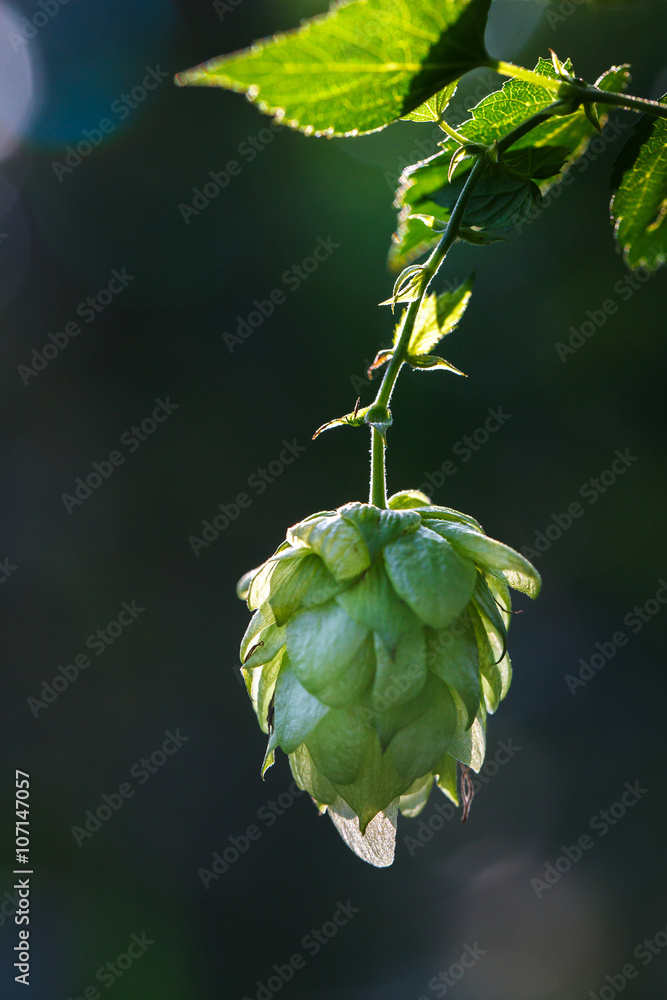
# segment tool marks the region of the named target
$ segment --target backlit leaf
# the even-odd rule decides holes
[[[645,115],[634,125],[634,132],[619,154],[612,179],[614,193],[611,204],[611,212],[615,227],[615,237],[629,267],[633,269],[645,267],[653,271],[666,262],[667,254],[667,120]],[[660,100],[667,104],[667,94]]]
[[[328,13],[303,22],[300,28],[257,42],[248,49],[220,57],[177,75],[177,83],[218,86],[245,94],[263,112],[307,133],[334,135],[355,135],[377,130],[419,108],[428,98],[472,69],[489,63],[483,38],[491,0],[415,0],[399,3],[394,0],[354,0],[334,5]]]
[[[542,194],[583,154],[596,130],[581,106],[571,114],[552,117],[516,141],[503,155],[503,165],[488,165],[468,205],[463,221],[466,227],[507,231],[527,221],[540,206]],[[460,147],[449,137],[442,143],[443,151],[405,170],[401,176],[396,201],[399,212],[399,223],[389,257],[393,269],[404,267],[432,246],[439,238],[438,231],[444,227],[469,172],[470,163],[467,159],[455,169],[452,184],[447,181],[452,158]],[[514,77],[473,107],[470,119],[458,127],[458,132],[471,142],[488,145],[501,138],[527,118],[546,109],[557,98],[552,90]],[[621,91],[629,80],[628,66],[615,66],[601,76],[594,85],[602,90]],[[557,75],[551,60],[539,59],[534,71],[552,79]],[[598,116],[602,128],[607,119],[605,106],[597,105]],[[564,65],[568,73],[573,71],[569,59]]]

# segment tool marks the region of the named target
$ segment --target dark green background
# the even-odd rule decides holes
[[[1,172],[19,196],[0,220],[0,288],[2,292],[2,557],[18,567],[0,588],[6,675],[4,703],[2,894],[13,886],[13,768],[31,772],[34,877],[32,901],[33,1000],[68,1000],[95,983],[96,970],[125,950],[133,932],[156,942],[112,987],[113,1000],[250,997],[296,951],[306,955],[301,939],[349,899],[360,913],[280,991],[285,998],[432,999],[429,981],[476,942],[487,953],[450,992],[459,1000],[575,1000],[598,991],[628,961],[640,969],[626,996],[662,1000],[667,986],[667,954],[642,967],[632,950],[665,927],[663,766],[664,609],[633,635],[622,619],[653,596],[667,573],[665,542],[664,403],[666,272],[643,285],[626,303],[613,286],[625,276],[608,224],[608,178],[619,138],[526,231],[490,248],[455,247],[443,277],[461,281],[476,266],[476,290],[461,328],[447,341],[445,355],[470,377],[405,373],[395,395],[389,457],[389,489],[413,488],[452,457],[459,469],[432,498],[480,518],[487,532],[520,549],[577,500],[586,511],[536,562],[545,584],[537,603],[519,597],[510,641],[516,674],[509,697],[489,726],[490,759],[502,739],[522,749],[478,794],[467,826],[452,819],[412,856],[403,839],[419,830],[418,820],[401,820],[394,867],[376,871],[356,859],[303,795],[268,829],[256,813],[291,784],[285,757],[260,781],[264,742],[235,671],[247,611],[233,594],[237,577],[272,553],[289,525],[312,512],[367,497],[367,439],[363,431],[341,429],[309,442],[316,426],[351,409],[357,395],[351,379],[392,335],[391,314],[375,305],[392,289],[385,261],[394,221],[391,180],[434,129],[402,123],[367,139],[324,141],[282,131],[251,161],[238,147],[271,124],[239,97],[209,89],[176,89],[168,79],[59,183],[52,168],[153,65],[172,73],[320,11],[323,4],[244,1],[221,21],[211,3],[79,3],[64,6],[29,44],[39,96],[29,135]],[[491,53],[531,65],[552,46],[590,80],[616,61],[633,63],[633,92],[655,98],[666,91],[665,8],[659,3],[616,9],[579,7],[552,28],[542,6],[496,0]],[[123,266],[136,278],[44,371],[24,385],[17,369]],[[80,848],[70,831],[177,727],[189,741]],[[133,598],[146,612],[36,718],[27,701]],[[637,779],[649,793],[539,900],[530,883]],[[61,498],[167,395],[179,409],[70,515]],[[197,871],[254,822],[263,835],[206,890]],[[622,628],[631,638],[585,687],[572,696],[564,679]],[[205,210],[185,224],[179,208],[232,158],[243,169]],[[618,311],[563,365],[554,347],[611,297]],[[253,502],[197,557],[188,539],[243,491]],[[222,338],[277,288],[287,301],[232,353]],[[594,505],[579,496],[581,486],[610,466],[617,448],[638,459]],[[341,245],[298,290],[287,290],[281,275],[310,255],[320,236]],[[499,406],[512,417],[465,463],[451,449]],[[285,438],[307,448],[262,494],[247,483],[253,473],[279,457]],[[0,926],[2,997],[29,995],[12,982],[16,929],[10,917]],[[18,4],[19,17],[40,8]]]

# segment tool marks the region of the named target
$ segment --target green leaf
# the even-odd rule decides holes
[[[477,640],[482,687],[486,707],[489,713],[494,713],[507,691],[511,677],[511,671],[508,657],[504,656],[501,648],[502,642],[486,617],[481,615],[478,606],[471,605],[468,610],[475,630]]]
[[[363,696],[361,711],[368,725],[374,729],[380,741],[380,746],[384,752],[395,735],[402,729],[416,721],[427,711],[432,700],[434,677],[427,672],[425,681],[418,693],[408,700],[394,702],[391,706],[381,705],[377,707],[371,695],[367,694]]]
[[[457,710],[458,722],[456,732],[447,749],[448,754],[460,763],[470,767],[478,773],[483,765],[486,749],[486,733],[485,729],[486,715],[484,704],[480,703],[480,710],[471,728],[467,726],[467,711],[456,691],[452,691]]]
[[[471,244],[471,245],[486,246],[496,242],[510,242],[506,238],[483,232],[482,230],[465,227],[460,227],[458,231],[458,239]]]
[[[248,587],[247,598],[248,608],[253,611],[267,603],[269,596],[272,576],[278,565],[286,563],[291,565],[290,573],[296,562],[308,553],[303,547],[290,545],[286,540],[267,561],[260,566],[254,574]]]
[[[277,744],[275,732],[271,732],[266,748],[265,753],[260,770],[260,776],[264,781],[266,772],[275,762],[275,751]]]
[[[500,662],[507,654],[507,630],[504,618],[503,618],[483,574],[479,573],[473,593],[473,602],[484,624],[496,656],[496,662]],[[502,696],[503,698],[508,691],[504,690]]]
[[[427,630],[427,648],[426,659],[429,669],[444,681],[460,698],[466,708],[468,715],[466,729],[472,725],[479,709],[480,692],[479,661],[476,635],[467,611],[466,611],[447,629],[441,632]]]
[[[457,806],[459,805],[458,790],[458,784],[457,780],[458,774],[457,761],[448,752],[439,763],[436,768],[437,778],[437,785],[450,800]]]
[[[261,567],[256,567],[243,575],[238,582],[236,590],[238,597],[242,600],[247,600],[250,586],[254,577],[260,568]]]
[[[360,427],[364,425],[366,416],[371,406],[363,408],[357,409],[343,416],[329,421],[318,428],[313,435],[311,439],[315,440],[321,433],[338,426],[345,426]]]
[[[465,374],[443,358],[434,355],[416,356],[408,355],[406,361],[413,369],[420,370],[432,370],[443,369],[466,378]]]
[[[372,559],[389,543],[402,535],[415,530],[420,526],[421,521],[419,515],[410,511],[402,512],[377,508],[369,504],[355,502],[347,504],[340,508],[339,513],[346,520],[350,521],[361,533],[365,541]]]
[[[474,277],[474,273],[459,286],[453,290],[444,292],[438,295],[430,294],[422,302],[408,346],[408,354],[412,356],[427,355],[438,342],[457,327],[466,309],[471,296]],[[400,336],[400,324],[394,338],[394,346]]]
[[[429,525],[449,541],[457,551],[484,567],[500,572],[511,587],[533,598],[538,596],[541,585],[540,575],[532,564],[512,548],[498,541],[462,525],[445,522]]]
[[[366,629],[376,631],[390,651],[394,649],[400,637],[407,632],[413,631],[421,626],[420,620],[405,602],[400,599],[388,578],[382,558],[378,558],[367,572],[354,584],[336,597],[336,600],[350,618]]]
[[[457,716],[456,706],[451,693],[447,685],[431,674],[428,679],[425,690],[428,689],[428,708],[418,719],[398,731],[391,741],[387,750],[387,755],[399,773],[412,782],[433,769],[441,759],[453,737],[456,728]]]
[[[530,179],[507,176],[500,165],[492,164],[487,166],[470,199],[462,220],[464,226],[493,230],[508,231],[524,223],[541,204],[541,195],[538,186]],[[464,174],[456,176],[452,182],[445,182],[441,188],[431,193],[431,200],[428,204],[429,210],[433,209],[440,224],[446,224],[467,179],[469,171],[467,169]]]
[[[459,523],[463,524],[481,533],[482,529],[479,523],[472,517],[463,513],[447,507],[430,504],[428,507],[419,511],[422,522],[431,529],[436,530],[435,525],[440,521]]]
[[[503,159],[514,170],[537,181],[543,194],[562,174],[563,168],[567,169],[584,154],[591,139],[599,129],[587,117],[586,107],[582,106],[570,115],[552,117],[514,143]],[[529,114],[542,110],[552,101],[554,95],[529,83],[511,80],[503,88],[504,98],[494,109],[494,114],[501,116],[500,122],[487,112],[488,117],[480,115],[478,127],[482,133],[489,128],[502,130],[502,115],[512,116],[516,101],[524,101],[526,108],[531,107]],[[617,92],[625,89],[630,78],[628,65],[611,67],[596,80],[594,86],[599,89]],[[601,129],[606,122],[609,107],[597,104],[597,119]],[[535,69],[543,74],[555,76],[552,65],[541,59]],[[521,117],[511,118],[511,127],[520,123]],[[569,59],[566,65],[567,72],[573,72]]]
[[[421,296],[424,283],[428,278],[428,273],[424,265],[411,265],[403,270],[396,280],[391,297],[379,303],[380,306],[388,305],[394,308],[396,304],[413,302]]]
[[[177,75],[176,83],[219,86],[244,94],[262,110],[293,128],[320,135],[356,135],[377,130],[415,110],[439,90],[489,60],[484,45],[484,33],[491,0],[413,0],[408,4],[396,4],[395,0],[356,0],[335,5],[328,13],[303,22],[300,28],[256,42],[251,48],[215,59]]]
[[[453,140],[450,148],[403,172],[396,202],[400,210],[398,228],[394,236],[389,258],[392,269],[402,267],[434,245],[440,239],[440,232],[446,225],[468,175],[467,160],[463,164],[464,170],[461,174],[458,169],[452,182],[448,181],[449,166],[454,146]],[[486,168],[475,188],[463,215],[462,224],[468,231],[472,228],[509,230],[524,223],[541,204],[540,190],[533,181],[508,177],[498,164],[489,164]]]
[[[250,650],[256,645],[262,631],[275,623],[275,619],[269,605],[265,604],[254,613],[243,637],[240,648],[240,657],[241,663],[244,663]]]
[[[302,559],[277,564],[271,578],[269,604],[274,613],[277,625],[282,626],[302,607],[308,608],[324,603],[339,592],[343,585],[335,579],[319,556],[306,550],[306,555]]]
[[[645,115],[634,126],[634,132],[621,151],[615,165],[612,180],[613,195],[611,209],[616,240],[628,266],[633,269],[644,267],[651,271],[657,270],[667,260],[667,120]],[[667,104],[667,94],[660,100]]]
[[[411,509],[426,506],[430,506],[431,500],[425,494],[418,490],[405,490],[392,495],[388,500],[388,507],[391,509]]]
[[[442,368],[459,375],[464,374],[446,360],[428,353],[441,339],[456,328],[465,311],[472,292],[472,285],[474,278],[474,273],[461,285],[452,291],[446,291],[438,295],[433,293],[426,296],[422,301],[408,346],[406,361],[412,368],[424,370]],[[415,282],[417,289],[414,299],[418,297],[422,282],[422,268],[408,268],[398,279],[395,290],[401,295],[400,289]],[[393,350],[384,350],[378,354],[369,371],[376,369],[393,357]],[[406,309],[396,327],[394,335],[394,349],[399,342],[407,314]],[[385,304],[392,304],[396,301],[410,301],[411,291],[408,296],[389,300]]]
[[[285,753],[291,753],[305,740],[316,725],[331,709],[307,691],[300,683],[286,654],[283,659],[275,690],[275,703],[274,726],[275,743],[281,747]]]
[[[319,803],[331,804],[337,799],[337,791],[331,783],[318,769],[314,763],[304,742],[289,757],[290,768],[298,786],[306,791]]]
[[[435,94],[423,104],[407,115],[403,116],[402,120],[424,123],[431,122],[438,122],[447,106],[453,98],[457,88],[457,81],[454,81],[442,90]]]
[[[387,754],[382,753],[378,738],[373,734],[370,742],[367,747],[363,766],[356,780],[350,784],[338,784],[338,790],[341,796],[351,807],[359,818],[360,833],[364,834],[373,817],[384,810],[389,811],[387,807],[410,787],[411,782],[398,773],[393,763]]]
[[[360,695],[371,682],[375,665],[373,641],[369,631],[352,620],[333,599],[326,604],[310,611],[303,612],[289,621],[286,627],[290,661],[301,684],[321,701],[334,707],[341,707],[348,704]]]
[[[353,579],[369,566],[371,561],[368,549],[359,530],[338,514],[303,521],[289,529],[288,536],[290,540],[299,540],[319,555],[329,570],[337,580],[342,581]]]
[[[399,799],[399,808],[402,815],[413,819],[421,813],[426,804],[434,782],[434,774],[429,774],[424,777],[416,780]]]
[[[357,427],[367,425],[376,428],[384,439],[386,430],[392,423],[392,417],[390,411],[385,407],[372,404],[366,408],[356,409],[351,413],[328,422],[317,429],[313,436],[313,441],[323,432],[337,426],[347,425]]]
[[[385,560],[388,573],[395,590],[425,623],[435,628],[443,628],[461,613],[468,602],[475,584],[476,574],[474,564],[458,555],[449,543],[434,532],[422,527],[415,533],[397,540],[385,548]]]
[[[390,651],[382,640],[379,635],[375,635],[376,670],[370,697],[374,712],[384,712],[389,707],[406,703],[417,696],[423,688],[427,678],[426,651],[424,629],[420,627],[410,632],[403,634],[397,642],[395,650]]]
[[[261,728],[264,733],[269,733],[269,727],[268,716],[271,703],[275,691],[275,687],[283,656],[282,648],[275,658],[260,668],[252,671],[251,683],[249,693]]]
[[[309,752],[318,769],[336,786],[353,783],[357,777],[362,766],[370,744],[374,738],[372,730],[365,725],[358,711],[345,708],[332,708],[328,713],[315,727],[305,741]]]
[[[255,641],[248,644],[243,665],[246,671],[260,666],[272,660],[279,650],[285,645],[286,637],[284,629],[273,623],[268,626],[257,635]]]
[[[464,227],[506,231],[523,223],[541,206],[541,196],[586,149],[596,130],[582,107],[570,114],[552,117],[516,141],[504,155],[500,164],[487,166],[468,205],[463,221]],[[460,147],[450,137],[442,143],[443,151],[405,170],[401,177],[396,200],[400,222],[388,257],[393,270],[405,266],[432,246],[439,237],[435,230],[444,228],[469,171],[467,161],[457,167],[451,184],[447,180],[452,158]],[[544,110],[555,101],[553,90],[514,77],[474,107],[471,118],[458,127],[458,132],[471,142],[489,146],[531,116]],[[619,91],[625,87],[629,78],[627,66],[611,67],[594,84],[601,90]],[[551,60],[539,59],[535,72],[553,79],[557,75]],[[597,105],[601,127],[606,123],[606,106]],[[564,64],[567,72],[573,73],[570,61]]]

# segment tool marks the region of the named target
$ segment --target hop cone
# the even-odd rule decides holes
[[[457,805],[457,761],[479,772],[484,759],[486,713],[493,713],[510,686],[511,668],[506,648],[510,613],[509,587],[536,597],[541,582],[535,568],[513,549],[486,536],[474,518],[433,504],[417,491],[392,496],[387,510],[358,502],[312,515],[288,530],[286,540],[268,561],[242,578],[238,591],[254,614],[241,644],[242,669],[259,724],[270,737],[262,773],[272,764],[276,746],[288,754],[296,784],[308,791],[321,811],[328,811],[342,836],[357,854],[379,867],[393,861],[397,811],[414,817],[423,809],[434,782]]]

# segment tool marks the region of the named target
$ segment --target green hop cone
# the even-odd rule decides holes
[[[512,672],[506,646],[510,613],[509,586],[534,598],[541,583],[536,569],[515,550],[486,536],[476,520],[445,507],[433,506],[425,495],[411,490],[391,497],[388,510],[359,502],[312,515],[288,530],[286,540],[269,560],[240,580],[239,593],[254,613],[241,645],[242,673],[261,727],[270,736],[261,775],[273,763],[276,746],[287,754],[296,783],[309,792],[321,812],[328,811],[339,832],[358,856],[381,868],[393,861],[397,813],[415,817],[424,807],[434,783],[458,806],[457,762],[478,772],[484,761],[486,713],[493,713],[509,688]]]

